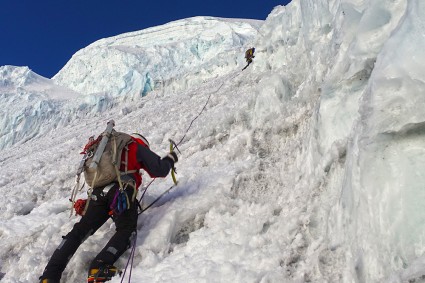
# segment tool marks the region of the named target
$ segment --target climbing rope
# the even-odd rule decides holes
[[[141,213],[140,211],[139,215],[148,209],[158,201],[172,189],[177,185],[174,184],[170,187],[159,196],[150,204],[145,208],[141,210]]]
[[[126,266],[122,275],[121,280],[120,282],[122,283],[124,280],[125,275],[130,262],[131,262],[129,271],[129,275],[128,282],[131,282],[131,278],[133,266],[135,252],[137,237],[137,230],[136,230],[133,235],[134,235],[134,239],[132,243],[132,249],[131,249],[129,258],[128,258]]]
[[[210,93],[208,97],[206,102],[199,113],[198,114],[190,123],[183,136],[177,144],[173,140],[169,139],[170,143],[170,151],[172,151],[176,148],[179,152],[178,147],[183,141],[195,120],[201,115],[206,108],[210,99],[212,95],[216,93],[222,88],[225,83],[225,81],[220,84],[220,85],[216,90]],[[147,208],[141,209],[139,215],[148,209],[154,204],[158,201],[166,194],[170,191],[177,185],[177,181],[175,175],[175,169],[173,168],[171,174],[172,172],[172,176],[174,184],[170,187],[153,201],[153,202],[146,207]],[[147,189],[155,179],[153,179],[148,185],[145,189],[139,201],[139,207],[142,200],[147,190]],[[235,72],[235,73],[228,81],[232,80],[240,74],[239,72]]]
[[[210,93],[205,104],[197,116],[191,121],[189,126],[186,130],[183,136],[179,142],[174,145],[176,147],[180,145],[183,141],[191,127],[194,122],[203,112],[205,110],[208,103],[212,95],[218,92],[223,86],[225,82],[225,81],[221,83],[221,84],[216,90]],[[240,72],[235,72],[235,74],[227,81],[231,81],[232,80],[240,74]]]
[[[141,206],[141,203],[147,190],[151,184],[155,181],[155,177],[154,179],[152,179],[146,187],[145,187],[141,197],[139,201],[138,200],[138,205],[141,211],[141,212],[138,213],[139,216],[143,211],[144,211]]]
[[[177,143],[170,139],[170,151],[177,149],[179,152],[178,147],[183,141],[195,120],[201,115],[206,108],[209,101],[212,95],[218,92],[223,86],[225,82],[223,82],[216,90],[210,93],[208,97],[206,102],[201,110],[196,117],[192,120],[180,141]],[[165,191],[160,195],[151,203],[147,207],[142,210],[140,202],[141,203],[147,190],[151,184],[155,181],[155,178],[151,180],[147,186],[145,187],[141,197],[138,203],[141,210],[138,214],[139,215],[141,214],[152,206],[157,202],[177,185],[177,181],[175,177],[175,170],[173,167],[172,171],[172,175],[174,184]],[[121,283],[122,283],[128,267],[131,261],[130,268],[128,282],[130,282],[131,278],[133,263],[135,254],[135,250],[137,238],[137,230],[135,233],[134,240],[132,244],[132,248],[130,252],[130,255],[121,279]],[[228,80],[232,80],[241,73],[236,73]]]

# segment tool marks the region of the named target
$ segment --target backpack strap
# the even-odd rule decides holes
[[[124,164],[124,171],[120,171],[121,176],[122,175],[125,175],[138,172],[138,170],[128,170],[128,159],[129,145],[134,142],[133,139],[131,139],[127,142],[122,144],[125,144],[123,148],[118,152],[117,151],[117,156],[115,161],[117,165],[117,167],[119,162],[122,158],[123,151],[125,155],[124,160],[124,161],[121,162],[120,165]],[[117,168],[120,169],[120,166]]]
[[[134,142],[129,134],[115,132],[112,138],[112,155],[113,159],[112,162],[116,172],[118,182],[121,190],[123,190],[125,187],[120,176],[138,172],[135,170],[128,170],[128,159],[129,145]],[[121,162],[123,151],[125,151],[125,157],[123,162]],[[120,171],[121,164],[125,165],[124,171]],[[117,139],[120,141],[117,143]]]
[[[116,172],[118,183],[119,183],[120,191],[123,191],[124,188],[122,183],[121,176],[117,162],[121,158],[121,154],[118,150],[117,141],[116,142],[116,137],[115,134],[112,138],[112,154],[113,158],[112,163],[114,168]]]
[[[125,151],[125,160],[120,163],[125,165],[125,167],[124,171],[121,171],[121,175],[125,175],[131,173],[135,173],[139,170],[128,170],[128,159],[129,145],[135,141],[132,140],[126,144],[122,151],[124,151]],[[121,151],[121,156],[122,154],[122,152]]]

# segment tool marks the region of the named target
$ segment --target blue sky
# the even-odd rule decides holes
[[[267,16],[275,6],[288,4],[289,0],[197,0],[179,1],[114,0],[0,0],[0,65],[28,66],[35,72],[43,76],[50,78],[55,75],[78,50],[99,39],[163,24],[176,20],[196,16],[211,16],[231,18],[241,18],[265,20]]]

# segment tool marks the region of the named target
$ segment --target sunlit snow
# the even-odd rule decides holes
[[[117,131],[143,132],[158,155],[167,154],[169,138],[179,141],[207,102],[206,107],[192,125],[180,146],[181,153],[177,168],[178,186],[140,216],[131,282],[425,282],[425,189],[425,52],[425,2],[421,0],[293,0],[289,5],[276,7],[265,21],[237,20],[203,17],[187,19],[98,41],[79,51],[52,80],[41,77],[24,67],[0,66],[0,100],[2,104],[0,147],[0,192],[4,200],[0,208],[0,282],[36,282],[54,250],[79,217],[69,218],[70,196],[81,151],[89,136],[101,133],[109,119],[115,119]],[[63,282],[85,282],[88,265],[115,230],[111,220],[81,245],[63,274]],[[172,185],[171,177],[153,181],[144,200],[145,206]],[[245,71],[244,50],[256,47],[254,62]],[[128,251],[115,264],[124,269],[129,256]],[[151,180],[145,175],[145,185]],[[85,198],[83,190],[78,197]]]

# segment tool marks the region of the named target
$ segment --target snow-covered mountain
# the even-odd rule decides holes
[[[27,136],[15,118],[1,122],[10,129],[0,136],[24,134],[14,139],[4,139],[1,152],[0,191],[5,201],[0,208],[0,282],[35,282],[56,247],[78,218],[69,218],[69,198],[81,149],[89,136],[101,132],[110,118],[115,119],[117,130],[142,132],[147,137],[156,152],[166,154],[168,137],[180,141],[193,120],[201,113],[188,131],[180,147],[182,153],[177,168],[179,184],[156,205],[140,216],[132,282],[424,282],[425,268],[425,212],[423,208],[425,175],[425,143],[423,138],[425,121],[425,72],[423,47],[425,43],[425,3],[421,0],[293,0],[289,5],[276,7],[264,22],[198,17],[98,41],[78,52],[52,80],[41,78],[27,69],[7,66],[1,68],[1,100],[24,109],[33,105],[33,98],[49,110],[22,112],[20,121],[32,120],[38,129]],[[71,260],[63,276],[64,282],[84,282],[87,266],[114,230],[111,221],[83,244]],[[152,183],[143,203],[148,204],[171,185],[170,177]],[[244,49],[256,47],[255,62],[242,73]],[[128,257],[127,253],[115,264],[124,268]]]
[[[0,113],[0,149],[7,147],[14,144],[24,142],[38,135],[43,134],[57,126],[66,123],[70,118],[70,113],[64,108],[64,104],[68,104],[70,99],[78,100],[78,93],[64,87],[55,85],[52,81],[36,74],[26,67],[0,66],[0,100],[1,104]]]

